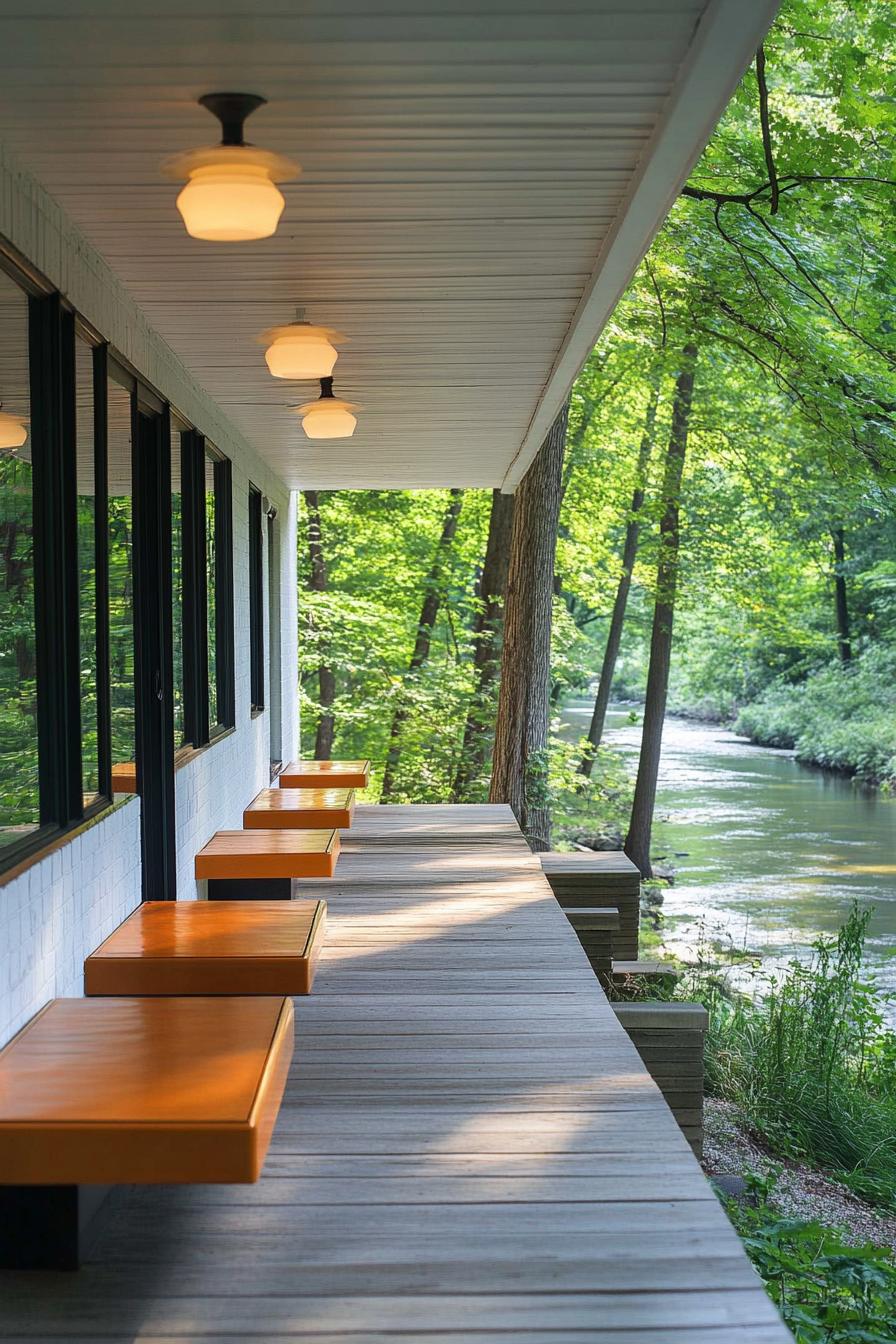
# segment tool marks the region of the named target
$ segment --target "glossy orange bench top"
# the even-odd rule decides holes
[[[240,831],[218,831],[195,858],[195,877],[200,878],[225,879],[232,878],[320,878],[332,876],[340,847],[337,830],[252,829]]]
[[[310,993],[326,927],[326,904],[322,901],[228,901],[144,902],[84,961],[84,990],[87,995],[212,995],[216,994],[301,995]]]
[[[137,794],[137,771],[135,762],[124,762],[112,764],[112,794]]]
[[[355,801],[354,791],[350,789],[324,788],[295,789],[291,788],[268,788],[261,791],[244,812],[243,825],[247,828],[311,828],[325,826],[347,828],[351,826]]]
[[[283,769],[278,778],[279,785],[284,788],[332,787],[365,788],[370,784],[370,761],[300,760],[289,764]]]
[[[92,998],[52,1000],[0,1053],[0,1183],[71,1184],[250,1182],[258,1178],[269,1144],[293,1052],[293,1007],[289,998]]]

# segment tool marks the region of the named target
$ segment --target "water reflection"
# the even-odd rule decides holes
[[[669,944],[692,955],[703,933],[761,953],[769,969],[805,952],[817,933],[834,931],[844,919],[854,898],[873,907],[867,950],[869,964],[883,987],[896,992],[896,800],[861,792],[847,780],[800,766],[789,752],[756,747],[722,729],[670,717],[665,726],[653,852],[676,865],[676,881],[665,899]],[[630,724],[628,710],[616,707],[609,713],[607,740],[635,759],[640,739],[640,723]],[[567,705],[563,715],[564,735],[579,738],[587,726],[591,702]]]

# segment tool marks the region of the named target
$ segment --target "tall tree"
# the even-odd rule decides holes
[[[554,569],[569,402],[560,411],[516,493],[506,594],[500,689],[489,801],[510,804],[533,851],[550,849],[551,822],[547,782],[551,636]]]
[[[838,526],[833,530],[835,605],[839,652],[842,663],[849,664],[852,658],[852,651],[849,612],[845,573],[845,539],[843,526]]]
[[[488,720],[500,662],[501,637],[515,497],[495,489],[492,496],[486,551],[477,590],[478,604],[472,630],[474,648],[473,667],[473,686],[453,788],[453,799],[463,802],[482,772],[490,743]]]
[[[655,602],[640,754],[629,830],[624,851],[636,865],[644,878],[652,876],[650,846],[670,670],[673,627],[680,549],[680,495],[690,421],[697,350],[692,342],[685,345],[676,382],[669,441],[666,456],[662,489],[663,512],[660,524],[660,539]]]
[[[591,777],[596,753],[602,738],[624,623],[633,570],[637,554],[641,522],[640,515],[645,495],[645,480],[653,445],[659,395],[659,372],[657,369],[651,386],[636,466],[636,477],[621,558],[621,569],[606,642],[592,716],[587,737],[587,744],[580,766],[580,774]]]
[[[457,488],[449,490],[449,501],[443,520],[441,532],[425,582],[423,601],[417,627],[414,647],[408,667],[408,676],[412,677],[429,659],[433,630],[442,599],[442,582],[449,551],[455,536],[462,505],[464,490]],[[402,697],[395,708],[392,719],[381,797],[382,802],[388,801],[394,792],[397,772],[401,756],[401,735],[409,713],[406,698]]]
[[[335,724],[333,709],[336,688],[335,675],[326,655],[326,649],[321,648],[318,669],[318,679],[320,712],[317,723],[314,752],[315,760],[331,759],[334,738]],[[305,490],[303,494],[307,509],[307,536],[310,564],[309,587],[313,592],[324,593],[327,589],[327,573],[322,536],[319,493],[315,490]]]

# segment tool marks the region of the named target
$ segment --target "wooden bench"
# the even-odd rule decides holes
[[[53,999],[0,1053],[0,1264],[8,1268],[77,1268],[89,1234],[84,1225],[99,1188],[124,1184],[245,1183],[257,1181],[269,1145],[293,1053],[293,1009],[291,999],[278,997],[164,998]]]
[[[112,795],[127,794],[134,794],[138,793],[137,784],[137,768],[135,762],[122,762],[112,764]]]
[[[366,788],[370,784],[370,760],[349,761],[313,760],[299,760],[290,763],[281,771],[278,781],[282,788],[336,787],[353,788]]]
[[[253,829],[240,831],[218,831],[195,858],[195,877],[208,880],[208,900],[292,899],[295,880],[303,878],[328,878],[333,875],[340,846],[338,831],[330,830]]]
[[[303,789],[282,787],[263,789],[244,811],[243,824],[245,828],[256,829],[291,828],[296,829],[311,829],[325,827],[349,828],[352,824],[355,802],[355,790],[338,788],[311,788]]]
[[[322,901],[266,902],[143,902],[84,962],[84,992],[90,996],[143,995],[309,995],[326,930],[326,903]]]

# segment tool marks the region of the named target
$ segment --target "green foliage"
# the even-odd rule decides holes
[[[706,1081],[707,1091],[733,1102],[759,1137],[775,1153],[808,1161],[831,1173],[866,1200],[890,1207],[896,1205],[896,1034],[883,1026],[883,997],[861,971],[862,954],[869,915],[855,909],[834,940],[818,939],[811,963],[792,962],[785,976],[764,986],[764,992],[754,1000],[731,994],[722,978],[705,967],[691,972],[677,989],[676,996],[701,999],[710,1011]]]
[[[896,644],[881,647],[872,647],[848,665],[836,663],[819,669],[800,682],[776,682],[740,712],[735,729],[764,745],[795,748],[799,760],[856,775],[860,782],[891,785],[896,778]]]
[[[799,1344],[888,1344],[896,1335],[896,1266],[889,1251],[872,1245],[856,1246],[846,1243],[838,1233],[815,1223],[784,1217],[774,1208],[774,1181],[754,1178],[748,1183],[749,1202],[726,1201],[726,1210],[768,1292]]]
[[[633,782],[625,759],[617,752],[603,745],[597,752],[591,778],[586,778],[578,772],[584,743],[571,744],[555,736],[551,741],[549,793],[554,823],[553,846],[558,849],[571,848],[577,843],[595,847],[620,845],[631,807]]]
[[[9,455],[0,455],[0,552],[3,562],[3,580],[0,584],[0,764],[0,840],[11,840],[39,822],[37,731],[36,668],[31,464]]]
[[[300,662],[303,751],[312,753],[319,708],[317,672],[322,663],[333,669],[336,679],[334,754],[349,758],[370,757],[376,769],[372,796],[377,796],[394,712],[400,707],[407,712],[401,735],[402,751],[393,801],[444,801],[450,794],[473,684],[471,625],[475,608],[474,584],[484,551],[490,501],[488,491],[466,491],[456,536],[440,581],[440,604],[428,660],[412,674],[408,671],[423,600],[425,579],[437,545],[447,498],[447,491],[391,492],[369,491],[320,494],[321,536],[327,571],[327,590],[304,592],[301,605]],[[306,547],[299,548],[300,584],[308,583],[309,565]],[[488,778],[478,781],[476,801],[484,801]],[[299,537],[307,530],[307,509],[303,501]]]
[[[671,707],[734,720],[761,741],[795,743],[801,757],[884,782],[893,776],[896,635],[896,330],[892,320],[896,250],[892,213],[896,184],[895,22],[888,0],[836,0],[821,9],[807,0],[786,0],[765,44],[771,148],[778,181],[771,182],[760,128],[757,72],[747,71],[713,138],[573,389],[558,543],[552,686],[553,703],[591,683],[600,666],[636,486],[647,492],[614,688],[627,699],[643,694],[654,594],[662,455],[669,436],[674,375],[684,342],[695,340],[699,353],[682,503],[682,539],[670,701]],[[424,588],[445,507],[445,491],[331,492],[319,500],[328,589],[305,594],[301,611],[303,749],[311,749],[319,713],[318,668],[334,672],[336,752],[370,757],[381,771],[395,712],[404,716],[394,797],[422,801],[449,797],[470,704],[489,736],[497,689],[476,703],[471,631],[489,512],[488,492],[468,490],[446,571],[429,659],[408,672]],[[593,790],[575,778],[575,752],[555,743],[538,783],[551,800],[560,843],[624,832],[630,787],[613,753],[599,759]],[[846,585],[854,660],[847,678],[836,666],[835,569]],[[644,468],[641,451],[653,393],[659,393],[652,454]],[[488,759],[465,798],[481,802],[487,794]],[[846,562],[835,563],[832,536],[843,530]],[[303,544],[300,577],[306,584],[310,568]]]

